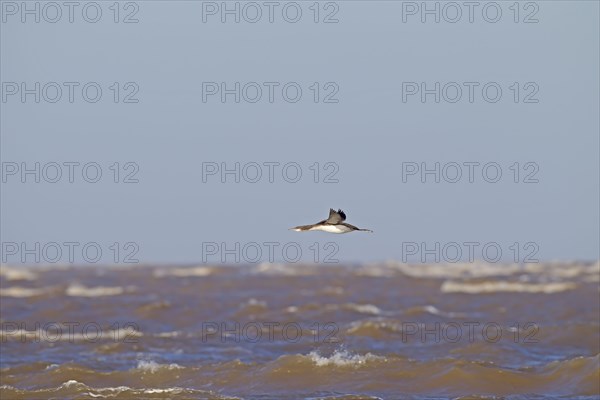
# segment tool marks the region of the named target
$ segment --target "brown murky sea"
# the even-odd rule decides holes
[[[268,264],[237,266],[30,267],[2,266],[0,280],[1,363],[0,399],[141,399],[160,398],[183,399],[306,399],[557,398],[597,399],[600,395],[600,263],[508,265],[476,264],[412,265],[389,263],[355,266],[329,266]]]

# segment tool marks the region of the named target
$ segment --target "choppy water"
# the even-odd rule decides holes
[[[37,398],[79,399],[106,398],[130,399],[151,398],[207,399],[248,398],[252,399],[477,398],[598,398],[600,394],[600,263],[510,265],[470,264],[432,265],[410,265],[391,263],[359,266],[329,266],[268,264],[240,266],[35,267],[3,266],[0,271],[1,372],[0,395],[2,399]]]

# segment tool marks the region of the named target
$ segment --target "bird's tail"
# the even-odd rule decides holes
[[[313,226],[311,225],[304,225],[302,226],[298,226],[291,228],[289,228],[289,230],[298,231],[307,231]]]
[[[373,231],[369,229],[357,229],[360,231],[364,231],[373,233]]]

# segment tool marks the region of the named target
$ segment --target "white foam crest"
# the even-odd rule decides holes
[[[345,310],[360,313],[362,314],[377,315],[385,314],[380,308],[372,304],[346,303],[341,304],[328,304],[324,305],[323,310],[326,311],[334,311]],[[288,307],[285,311],[291,312],[295,312],[299,309],[295,306],[292,308]]]
[[[361,275],[384,276],[389,276],[394,270],[407,276],[418,278],[449,279],[464,279],[519,275],[530,276],[547,280],[562,280],[580,277],[584,280],[589,281],[600,275],[600,261],[593,264],[577,263],[560,263],[556,262],[519,264],[513,263],[490,263],[482,261],[476,261],[472,263],[459,263],[406,264],[394,261],[389,261],[385,263],[368,265],[359,269],[357,273]]]
[[[391,277],[395,275],[396,271],[387,265],[370,264],[363,266],[357,268],[355,274],[359,276],[376,277]]]
[[[127,340],[128,341],[132,340],[132,338],[137,337],[143,337],[143,332],[139,331],[132,326],[125,326],[119,328],[115,330],[106,331],[105,334],[103,330],[103,337],[113,339],[113,340],[122,342]]]
[[[15,268],[11,268],[6,265],[0,265],[0,276],[5,278],[7,281],[22,280],[32,281],[37,279],[39,275],[28,269],[24,267],[20,269]]]
[[[124,327],[116,330],[97,327],[93,329],[87,329],[87,333],[76,332],[77,329],[83,329],[81,326],[75,327],[62,324],[48,324],[44,328],[37,326],[36,329],[31,330],[19,328],[20,329],[4,329],[0,330],[0,340],[4,341],[11,340],[25,340],[54,342],[58,341],[67,342],[73,342],[86,341],[95,342],[100,340],[131,341],[135,338],[143,336],[142,332],[136,330],[131,327]]]
[[[484,293],[507,292],[538,293],[550,294],[574,289],[578,286],[573,282],[537,283],[528,283],[501,281],[492,281],[472,283],[467,283],[451,281],[446,281],[442,284],[440,289],[442,293],[464,293],[473,294]]]
[[[36,338],[34,339],[40,338],[42,334],[42,330],[32,330],[32,331],[23,329],[9,330],[2,329],[4,330],[0,330],[0,338],[3,342],[9,340],[9,339],[20,340],[31,338]]]
[[[330,356],[326,357],[322,356],[315,351],[310,352],[308,356],[312,362],[313,362],[319,367],[332,365],[339,366],[358,366],[366,364],[367,362],[378,361],[385,361],[384,357],[374,355],[370,353],[363,355],[355,354],[351,354],[346,350],[341,351],[337,350]]]
[[[301,267],[295,264],[291,264],[269,263],[264,262],[253,267],[251,271],[253,274],[276,275],[292,276],[309,275],[315,274],[315,270],[309,266],[303,265]]]
[[[87,287],[83,285],[79,284],[71,284],[65,291],[66,295],[74,297],[95,297],[112,296],[119,295],[123,294],[127,292],[132,292],[136,289],[134,286],[120,287],[121,286],[113,287],[100,286],[96,287]]]
[[[162,369],[173,370],[185,368],[175,363],[167,364],[160,364],[153,361],[143,360],[139,360],[136,369],[141,370],[145,372],[155,373]]]
[[[387,329],[393,331],[399,330],[398,324],[394,322],[389,321],[382,319],[372,319],[370,320],[360,320],[351,322],[349,326],[346,331],[347,333],[352,334],[359,332],[361,329],[365,328],[372,327],[376,329]]]
[[[359,313],[365,314],[378,315],[382,314],[382,310],[378,307],[374,305],[370,304],[365,304],[347,303],[349,304],[344,304],[344,308],[346,308]]]
[[[251,298],[244,302],[239,304],[239,308],[267,308],[267,302],[262,300],[259,300],[255,298]]]
[[[324,294],[333,295],[340,295],[344,294],[345,291],[343,287],[335,286],[327,286],[322,289],[321,288],[321,292]]]
[[[185,389],[181,388],[170,388],[164,389],[156,388],[153,388],[149,389],[144,389],[143,392],[145,394],[160,394],[164,393],[175,394],[179,394],[185,391]]]
[[[459,263],[437,264],[425,264],[413,265],[398,263],[394,263],[389,266],[398,270],[405,275],[417,278],[469,278],[495,276],[509,276],[518,273],[523,273],[524,271],[522,267],[516,264],[491,264],[479,262],[473,263]]]
[[[175,268],[163,269],[155,270],[153,274],[156,277],[163,277],[167,276],[180,277],[203,277],[212,275],[215,272],[213,268],[204,266],[196,266],[198,267],[186,268]]]
[[[113,398],[124,392],[131,392],[135,394],[173,394],[175,395],[185,393],[213,393],[208,391],[179,387],[157,388],[132,388],[128,386],[108,387],[101,387],[99,388],[91,387],[81,382],[74,380],[69,380],[55,388],[49,389],[42,389],[34,390],[31,392],[44,393],[48,391],[56,392],[65,389],[75,389],[86,390],[91,391],[84,394],[94,398]],[[19,390],[14,387],[9,385],[1,385],[0,389],[9,390]],[[221,397],[224,399],[240,399],[236,397]]]
[[[39,296],[49,293],[53,288],[31,288],[19,287],[16,286],[0,289],[0,297],[8,297],[23,298]]]
[[[170,331],[166,332],[162,332],[152,335],[156,337],[167,338],[173,338],[178,337],[182,335],[182,332],[180,331]]]
[[[79,382],[75,380],[70,380],[66,382],[65,382],[59,386],[62,388],[69,388],[75,386],[79,386],[87,388],[89,387],[83,383]]]
[[[431,314],[450,318],[458,318],[467,316],[467,314],[466,313],[454,312],[449,312],[443,311],[432,305],[427,305],[423,307],[424,311]]]

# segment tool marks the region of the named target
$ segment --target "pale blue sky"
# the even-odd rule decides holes
[[[298,2],[304,13],[298,24],[287,23],[275,9],[274,23],[222,23],[212,14],[202,23],[202,1],[138,1],[137,24],[113,23],[112,2],[100,2],[103,18],[96,24],[86,23],[76,9],[73,21],[22,23],[2,1],[4,11],[1,29],[1,81],[5,82],[61,82],[98,82],[104,91],[100,102],[86,103],[77,88],[73,104],[63,98],[55,104],[9,94],[1,112],[1,158],[4,163],[96,162],[103,168],[103,179],[93,185],[77,176],[74,183],[21,183],[19,176],[8,176],[1,193],[2,242],[61,242],[138,243],[138,259],[148,262],[201,262],[203,242],[298,242],[306,252],[312,242],[337,242],[339,260],[363,262],[402,258],[402,242],[498,242],[506,252],[512,243],[536,242],[540,260],[597,259],[599,239],[599,4],[593,1],[538,1],[537,24],[521,22],[534,9],[522,10],[516,24],[510,2],[499,2],[503,15],[498,23],[487,23],[476,9],[473,23],[423,22],[411,15],[402,23],[402,1],[337,1],[336,23],[314,23],[313,2]],[[504,173],[499,183],[489,183],[477,175],[474,183],[422,183],[416,176],[402,182],[402,163],[497,162]],[[303,179],[289,184],[279,176],[270,184],[265,176],[257,183],[222,183],[214,176],[202,182],[202,163],[297,162],[303,169]],[[279,88],[273,103],[266,101],[267,89],[258,103],[222,101],[215,95],[202,102],[202,82],[281,82],[298,82],[304,93],[297,103],[284,102]],[[461,101],[435,103],[431,94],[423,104],[417,95],[402,101],[402,82],[479,83],[473,104],[466,100],[466,88]],[[333,235],[289,232],[288,227],[324,220],[330,207],[344,209],[351,224],[375,230],[374,234]],[[113,103],[112,82],[136,82],[138,104]],[[112,163],[136,162],[138,183],[112,183]],[[538,183],[514,183],[510,165],[536,162]],[[313,183],[313,163],[336,163],[338,183]],[[322,87],[328,82],[336,83],[338,103],[313,102],[312,83],[320,82],[320,98],[334,89]],[[487,103],[479,90],[486,82],[497,82],[504,92],[497,103]],[[538,86],[537,103],[523,103],[528,81]],[[321,2],[320,19],[336,9]],[[513,82],[520,82],[519,103],[513,101]]]

